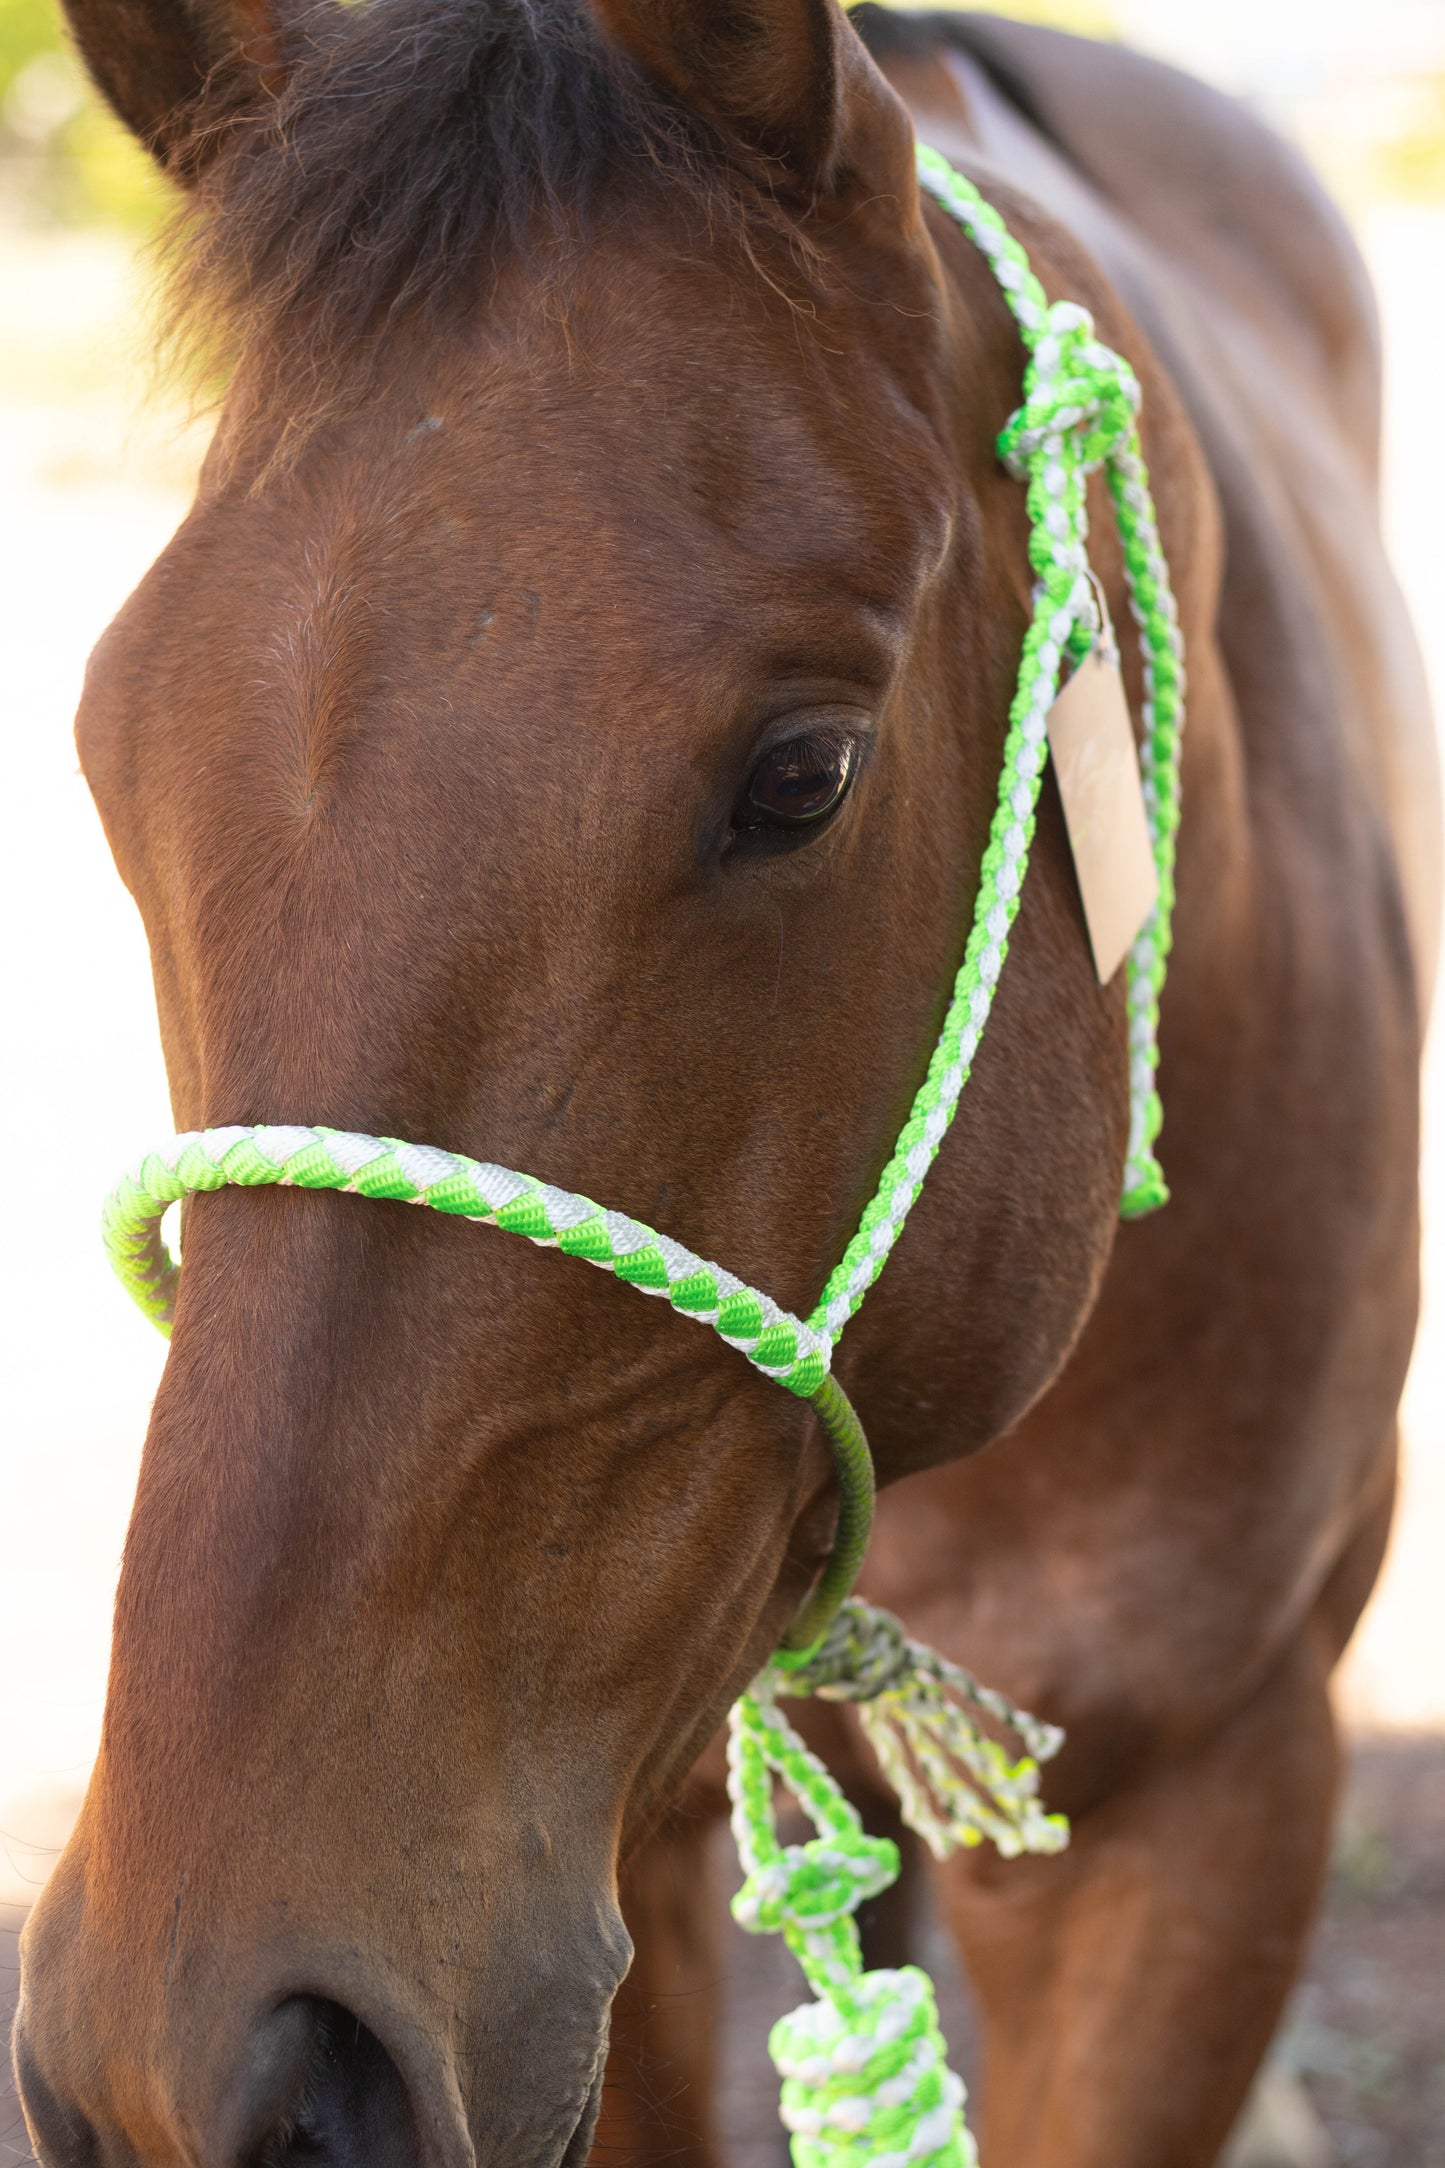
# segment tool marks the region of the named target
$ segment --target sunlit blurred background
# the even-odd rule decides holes
[[[9,1041],[0,1081],[7,1217],[0,1487],[0,1907],[13,1925],[44,1876],[82,1788],[99,1727],[114,1577],[162,1345],[110,1282],[95,1233],[100,1196],[141,1144],[170,1128],[143,942],[132,906],[113,874],[75,762],[69,728],[88,648],[183,514],[207,428],[147,374],[147,246],[168,210],[167,191],[92,96],[58,32],[54,0],[0,0],[0,596],[5,824],[0,917]],[[1430,1074],[1426,1322],[1407,1400],[1407,1467],[1397,1534],[1384,1583],[1347,1664],[1339,1698],[1358,1750],[1324,1926],[1278,2055],[1303,2078],[1313,2116],[1293,2159],[1377,2168],[1440,2168],[1445,2159],[1445,1217],[1445,1069],[1437,1057]],[[1416,613],[1440,709],[1445,703],[1445,0],[1039,0],[1011,11],[1138,43],[1253,101],[1305,148],[1352,218],[1382,296],[1388,370],[1387,522],[1396,563]],[[0,2107],[0,2161],[25,2157],[23,2139]]]

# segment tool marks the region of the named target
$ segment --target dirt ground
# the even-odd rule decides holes
[[[1345,2168],[1440,2168],[1445,2161],[1445,1739],[1434,1737],[1374,1741],[1358,1747],[1337,1841],[1329,1896],[1306,1978],[1297,1993],[1277,2052],[1301,2074]]]

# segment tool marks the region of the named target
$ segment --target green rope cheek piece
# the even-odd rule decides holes
[[[524,1174],[436,1148],[321,1128],[240,1126],[186,1134],[147,1156],[106,1203],[103,1232],[114,1268],[145,1314],[169,1333],[180,1272],[159,1231],[166,1208],[188,1195],[227,1186],[289,1185],[413,1203],[482,1222],[584,1259],[710,1327],[816,1413],[833,1451],[841,1503],[831,1556],[780,1650],[732,1711],[729,1757],[733,1826],[746,1878],[732,1909],[749,1930],[781,1932],[818,1998],[778,2024],[771,2039],[796,2168],[969,2168],[977,2156],[963,2120],[963,2084],[947,2067],[930,1981],[918,1970],[864,1972],[854,1911],[898,1874],[897,1848],[865,1834],[855,1808],[776,1707],[779,1695],[851,1700],[908,1820],[939,1857],[987,1839],[1007,1855],[1060,1849],[1068,1826],[1039,1805],[1039,1768],[1063,1736],[908,1637],[890,1615],[848,1597],[869,1537],[875,1478],[863,1427],[829,1369],[837,1340],[886,1262],[953,1117],[993,1003],[1026,871],[1047,747],[1047,719],[1067,663],[1079,663],[1103,630],[1088,565],[1087,475],[1103,466],[1114,506],[1145,669],[1141,774],[1158,878],[1158,902],[1126,960],[1130,1120],[1120,1212],[1133,1218],[1167,1201],[1153,1146],[1162,1120],[1156,1087],[1159,1002],[1170,944],[1184,684],[1182,643],[1136,427],[1140,388],[1126,361],[1098,342],[1087,310],[1048,298],[998,213],[937,152],[918,146],[919,181],[983,252],[1007,300],[1027,352],[1023,404],[999,436],[1000,458],[1026,484],[1035,588],[970,934],[929,1070],[861,1222],[807,1321],[645,1224]],[[818,1831],[806,1844],[783,1847],[776,1832],[775,1779],[794,1795]],[[1019,1737],[1025,1750],[1014,1760],[969,1711]]]

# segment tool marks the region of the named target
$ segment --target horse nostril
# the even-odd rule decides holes
[[[318,2049],[319,2007],[311,1997],[294,1997],[272,2010],[262,2023],[240,2081],[233,2108],[236,2155],[248,2167],[269,2162],[275,2142],[290,2130],[303,2099]]]
[[[375,2035],[341,2005],[299,1995],[271,2010],[258,2031],[238,2087],[231,2094],[216,2132],[221,2157],[243,2168],[419,2168],[421,2152],[407,2090],[394,2062]],[[42,2168],[100,2168],[101,2145],[86,2119],[67,2102],[42,2072],[22,2020],[14,2039],[14,2059],[20,2094]],[[125,2145],[115,2158],[138,2159]]]
[[[337,2004],[306,1997],[284,2003],[272,2015],[261,2058],[256,2065],[256,2112],[248,2121],[248,2139],[240,2154],[245,2168],[381,2168],[415,2168],[421,2156],[405,2084],[383,2045],[357,2018]]]

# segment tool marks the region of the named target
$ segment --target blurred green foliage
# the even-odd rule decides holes
[[[56,37],[54,9],[47,0],[0,0],[0,96],[7,94],[17,72],[29,60],[52,47]]]
[[[142,229],[154,226],[166,215],[169,194],[149,161],[91,90],[63,32],[56,0],[0,0],[0,184],[29,214],[72,222],[105,221]]]

